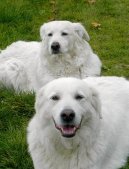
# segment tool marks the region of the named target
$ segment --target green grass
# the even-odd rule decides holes
[[[99,55],[103,63],[103,67],[102,74],[107,76],[108,75],[124,76],[129,78],[129,0],[96,0],[96,3],[92,4],[88,4],[88,0],[42,0],[0,0],[0,48],[2,49],[11,43],[18,40],[35,40],[40,41],[39,33],[39,29],[42,24],[49,21],[54,19],[61,20],[69,20],[77,22],[82,22],[87,29],[90,35],[91,39],[90,43],[95,52]],[[33,116],[34,112],[34,94],[17,94],[13,91],[2,88],[0,91],[0,169],[28,169],[33,168],[32,162],[27,151],[26,136],[26,129],[29,119]],[[100,28],[95,28],[92,26],[92,22],[97,22],[101,24]],[[129,161],[128,163],[124,169],[129,169]]]
[[[1,89],[0,90],[0,138],[0,169],[28,169],[32,168],[32,163],[29,156],[27,151],[26,136],[26,128],[28,121],[28,119],[30,119],[34,113],[34,95],[30,94],[15,94],[15,92],[3,88]]]

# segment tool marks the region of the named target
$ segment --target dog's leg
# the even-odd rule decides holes
[[[22,62],[17,59],[13,59],[6,61],[2,66],[1,64],[0,71],[0,82],[7,87],[12,87],[17,91],[24,91],[29,90],[29,82],[27,74],[25,70],[25,68]]]
[[[40,147],[38,148],[37,148],[32,151],[31,152],[31,156],[33,161],[34,169],[46,169],[49,167],[45,165],[47,164],[45,164],[43,159],[44,155],[43,151],[42,153],[42,148]]]

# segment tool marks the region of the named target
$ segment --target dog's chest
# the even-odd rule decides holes
[[[83,149],[79,149],[79,147],[75,150],[67,150],[63,151],[65,150],[61,148],[60,149],[55,146],[55,148],[53,152],[51,151],[52,152],[47,151],[46,156],[45,154],[43,161],[44,159],[44,165],[47,164],[46,168],[48,169],[52,168],[50,169],[67,169],[65,168],[70,169],[94,169],[94,165],[95,163],[94,159],[90,157],[90,154],[87,154],[83,146]]]
[[[47,67],[49,72],[49,76],[50,75],[55,78],[64,77],[64,76],[67,77],[71,76],[74,77],[81,78],[81,71],[80,71],[82,67],[82,65],[77,65],[76,62],[73,61],[72,63],[70,62],[71,63],[67,62],[56,62],[52,65],[54,66],[49,66]]]

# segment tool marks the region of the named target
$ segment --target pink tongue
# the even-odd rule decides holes
[[[61,129],[61,131],[65,134],[71,134],[75,133],[76,127],[72,127],[68,126],[70,127],[64,127],[64,125]]]

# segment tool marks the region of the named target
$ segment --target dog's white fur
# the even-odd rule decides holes
[[[74,23],[67,21],[54,21],[47,23],[43,24],[40,29],[40,35],[43,42],[29,42],[19,41],[12,44],[5,49],[1,51],[0,58],[0,81],[7,86],[12,86],[16,90],[38,90],[42,86],[53,79],[66,76],[66,77],[71,76],[73,77],[84,78],[87,76],[95,76],[100,75],[101,71],[101,62],[96,54],[94,54],[88,42],[89,40],[89,36],[87,32],[84,28],[80,23]],[[53,54],[51,47],[52,43],[57,41],[60,45],[60,50],[58,54]]]
[[[37,95],[35,109],[36,107],[36,113],[30,122],[28,128],[28,137],[29,151],[33,160],[34,166],[35,169],[117,169],[124,165],[127,159],[129,152],[129,82],[123,78],[111,77],[90,77],[85,80],[81,80],[74,78],[63,78],[57,79],[49,83],[40,90]],[[63,109],[65,109],[67,106],[75,112],[75,118],[76,124],[81,123],[80,129],[78,129],[75,136],[71,138],[66,138],[61,135],[60,131],[56,129],[54,122],[55,120],[56,125],[61,125],[60,115]],[[81,93],[82,96],[83,94],[83,98],[78,99],[74,96]],[[53,96],[57,96],[56,95],[60,96],[58,100],[52,100]]]

